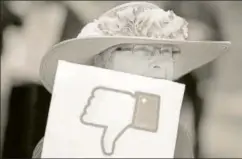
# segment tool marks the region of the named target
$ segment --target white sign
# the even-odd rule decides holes
[[[185,86],[181,84],[166,80],[156,79],[94,67],[76,64],[63,61],[59,61],[52,98],[44,141],[42,156],[44,158],[108,158],[172,158],[174,154],[178,127],[180,112]]]

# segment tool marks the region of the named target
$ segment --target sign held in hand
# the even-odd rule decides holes
[[[41,158],[104,158],[108,157],[115,158],[171,158],[174,156],[180,111],[184,90],[184,85],[170,81],[145,77],[93,67],[76,64],[63,61],[60,61],[58,66],[48,119],[44,141],[42,154]]]

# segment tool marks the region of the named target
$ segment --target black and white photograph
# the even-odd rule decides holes
[[[1,33],[1,141],[0,158],[6,158],[242,158],[242,152],[242,19],[242,1],[236,1],[7,1],[0,1],[1,13],[0,19]]]

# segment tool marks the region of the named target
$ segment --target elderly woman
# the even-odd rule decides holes
[[[70,52],[65,49],[62,50],[62,54],[57,51],[62,47],[56,47],[54,52],[45,56],[43,60],[40,72],[43,84],[51,93],[54,79],[54,73],[58,59],[64,59],[77,62],[77,63],[93,65],[97,67],[135,74],[150,77],[170,80],[174,80],[189,72],[189,69],[185,70],[182,68],[178,68],[179,70],[174,70],[174,57],[180,53],[180,49],[173,46],[160,44],[137,44],[133,43],[116,45],[105,49],[105,50],[94,55],[90,55],[90,50],[77,50],[74,47]],[[188,36],[187,22],[182,18],[176,15],[171,11],[165,11],[153,4],[145,2],[133,2],[118,6],[105,13],[96,20],[86,25],[79,34],[77,38],[96,37],[105,37],[109,36],[116,37],[143,37],[151,39],[164,39],[169,40],[184,41]],[[191,138],[187,130],[183,125],[183,121],[180,121],[178,131],[175,153],[175,157],[187,157],[189,158],[193,157],[193,146]],[[42,139],[37,146],[33,154],[34,157],[40,157],[43,141]],[[94,56],[83,59],[72,56],[74,52],[75,50],[81,54],[89,54],[88,56]],[[53,57],[56,53],[64,57]],[[213,59],[211,57],[205,61],[207,62]],[[68,45],[67,43],[62,45]]]

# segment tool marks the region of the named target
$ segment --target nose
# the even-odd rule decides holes
[[[154,65],[153,68],[162,68],[160,66],[156,65]]]

